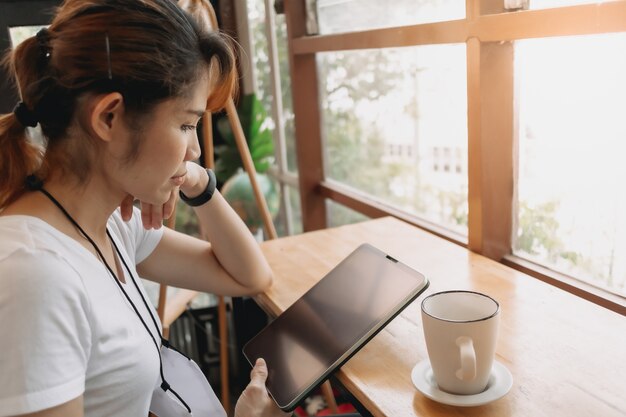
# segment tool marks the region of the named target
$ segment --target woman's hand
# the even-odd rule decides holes
[[[187,172],[183,183],[180,187],[180,190],[188,197],[192,198],[201,194],[206,188],[209,182],[209,178],[206,172],[206,169],[195,163],[191,162],[187,162]]]
[[[140,202],[141,210],[142,223],[145,229],[159,229],[162,225],[164,219],[168,219],[172,216],[178,197],[178,186],[172,192],[167,202],[161,206],[157,206]],[[120,204],[120,208],[122,219],[127,222],[132,218],[134,198],[132,195],[128,195]]]
[[[270,397],[265,386],[265,382],[267,378],[268,372],[266,364],[263,359],[258,359],[254,367],[251,372],[251,381],[242,394],[237,402],[235,409],[235,417],[286,417],[291,415],[280,410]]]
[[[179,187],[173,189],[167,202],[160,206],[140,202],[142,215],[142,222],[145,229],[158,229],[162,226],[163,220],[168,219],[172,216],[178,199],[179,188],[188,196],[193,196],[201,193],[206,187],[206,183],[208,178],[203,167],[191,162],[187,162],[187,172],[184,183]],[[134,198],[130,193],[120,204],[122,219],[127,222],[132,218]]]

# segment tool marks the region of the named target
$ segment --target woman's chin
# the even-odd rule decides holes
[[[177,188],[170,185],[172,184],[163,184],[162,186],[156,187],[151,190],[146,190],[143,192],[137,192],[134,196],[135,200],[138,200],[142,202],[142,204],[149,204],[155,206],[162,206],[169,201],[171,197]]]
[[[135,199],[140,201],[144,205],[151,205],[157,207],[163,206],[169,199],[171,194],[158,193],[160,195],[146,195],[142,197],[136,196]]]

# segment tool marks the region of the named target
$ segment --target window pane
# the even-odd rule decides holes
[[[323,82],[321,96],[325,150],[326,176],[463,235],[467,235],[467,136],[466,61],[465,44],[459,44],[329,53],[318,54],[319,80]]]
[[[626,176],[626,166],[624,162],[626,133],[626,77],[626,34],[605,35],[520,41],[516,43],[516,77],[519,83],[519,125],[518,222],[513,253],[618,293],[626,294],[626,194],[623,190],[623,180]]]
[[[267,34],[264,0],[248,0],[248,16],[251,34],[254,47],[254,54],[253,59],[255,67],[255,74],[257,85],[257,92],[267,112],[271,117],[273,130],[276,123],[273,117],[272,107],[273,95],[271,80],[271,71]],[[289,66],[288,61],[286,20],[284,15],[276,15],[274,33],[276,37],[280,83],[282,99],[282,115],[284,124],[283,128],[285,137],[288,169],[293,172],[297,172],[297,162],[295,154],[295,134]]]
[[[364,221],[370,218],[366,216],[340,204],[334,202],[334,201],[327,199],[326,202],[327,215],[328,223],[329,227],[335,227],[347,224],[351,224]]]
[[[269,51],[266,33],[264,2],[263,0],[251,0],[247,2],[248,6],[248,11],[249,27],[253,45],[252,45],[254,54],[252,58],[255,66],[254,73],[257,85],[257,93],[266,110],[267,114],[272,115],[272,94],[270,74]]]
[[[457,0],[395,0],[391,1],[369,0],[318,0],[318,17],[320,34],[338,33],[379,28],[410,25],[460,19],[465,18],[465,1]]]
[[[34,26],[18,26],[9,28],[9,33],[11,41],[12,47],[14,48],[20,44],[20,43],[29,38],[36,35],[39,30],[46,27],[41,25]]]
[[[284,200],[281,197],[281,204],[278,216],[274,221],[278,237],[285,236],[289,234],[287,227],[287,222],[291,221],[291,234],[299,234],[303,232],[302,221],[302,216],[300,202],[300,195],[297,188],[295,188],[285,185],[284,190],[289,207],[287,208],[283,203]]]
[[[298,169],[296,154],[295,125],[292,98],[288,46],[287,45],[287,31],[286,18],[284,14],[276,16],[276,38],[278,50],[278,57],[280,69],[280,77],[282,93],[284,132],[286,144],[287,160],[287,166],[289,171],[297,173]]]
[[[598,3],[609,2],[613,0],[597,1],[599,0],[530,0],[528,8],[531,9],[542,9],[576,5]]]

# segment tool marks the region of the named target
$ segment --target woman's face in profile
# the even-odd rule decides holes
[[[155,107],[151,115],[147,117],[140,132],[128,130],[129,148],[134,135],[140,135],[139,155],[133,162],[119,161],[119,169],[110,172],[123,186],[125,192],[147,203],[160,205],[166,202],[174,190],[184,182],[186,171],[186,162],[197,159],[200,155],[200,150],[196,127],[205,110],[209,93],[208,77],[203,77],[190,88],[190,93],[183,97],[166,100]]]

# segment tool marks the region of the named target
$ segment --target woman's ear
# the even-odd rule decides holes
[[[117,92],[114,92],[103,95],[96,96],[92,104],[88,117],[88,123],[90,128],[96,136],[98,138],[106,142],[110,142],[115,137],[115,133],[123,123],[124,107],[124,103],[123,96]]]

